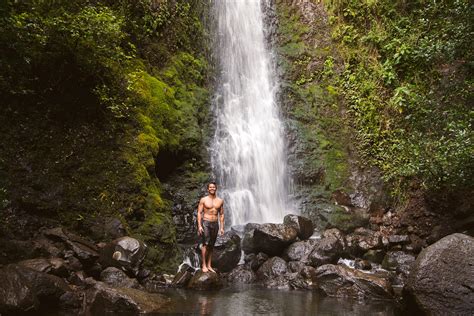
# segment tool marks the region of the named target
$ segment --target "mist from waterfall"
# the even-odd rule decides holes
[[[225,198],[225,206],[232,225],[243,224],[250,222],[281,222],[285,214],[293,211],[289,203],[289,195],[290,179],[287,173],[283,122],[280,119],[276,101],[277,81],[271,60],[271,54],[265,42],[264,29],[264,19],[262,7],[266,2],[258,0],[222,0],[214,1],[217,23],[218,56],[220,71],[215,104],[216,130],[212,147],[212,165],[220,186],[220,194]]]

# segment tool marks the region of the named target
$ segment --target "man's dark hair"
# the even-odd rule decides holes
[[[207,189],[209,189],[209,187],[212,183],[215,187],[216,186],[217,189],[217,185],[216,182],[212,181],[207,184]]]

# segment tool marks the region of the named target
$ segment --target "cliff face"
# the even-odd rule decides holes
[[[411,234],[413,240],[429,243],[453,231],[472,231],[472,221],[467,210],[472,208],[472,187],[468,182],[472,161],[467,154],[472,146],[472,138],[466,134],[463,126],[468,126],[469,119],[463,114],[468,108],[468,97],[459,91],[472,91],[466,76],[469,71],[463,60],[470,58],[461,35],[452,41],[453,55],[441,51],[425,56],[443,62],[450,71],[452,80],[464,88],[457,90],[445,85],[444,72],[426,62],[420,66],[420,57],[413,52],[428,48],[415,46],[408,34],[415,33],[427,44],[443,27],[438,22],[445,18],[441,8],[412,8],[438,28],[429,32],[421,22],[403,23],[413,13],[408,8],[383,1],[375,3],[352,3],[325,1],[275,1],[277,28],[275,46],[282,85],[280,98],[287,124],[289,151],[289,161],[295,181],[295,189],[301,201],[301,210],[322,228],[337,227],[347,231],[359,226],[365,226],[387,234]],[[398,79],[386,82],[386,74],[378,71],[398,56],[396,52],[387,51],[395,41],[411,47],[412,52],[391,69]],[[455,93],[457,97],[450,106],[434,100],[429,89],[430,84],[438,89],[438,93],[448,95]],[[393,112],[393,105],[408,81],[413,92],[412,98],[404,97],[401,111]],[[432,147],[443,139],[455,146],[464,147],[455,154],[442,156],[443,149]],[[464,15],[452,22],[461,30],[469,27]],[[392,28],[393,23],[402,23],[405,31],[400,33]],[[440,107],[450,119],[452,123],[442,122]],[[455,133],[466,135],[464,142],[456,138]],[[443,165],[446,159],[452,159],[453,165]],[[457,127],[457,131],[450,131],[446,124]],[[453,32],[450,25],[445,27],[444,32]],[[454,177],[452,168],[458,168]],[[434,125],[441,129],[433,132]],[[434,142],[428,146],[427,139]],[[446,9],[458,10],[454,6]],[[431,168],[427,174],[424,168]],[[432,124],[426,124],[431,118]]]
[[[207,25],[208,3],[200,1],[124,1],[119,4],[105,1],[93,5],[86,2],[28,6],[9,1],[1,10],[2,24],[1,41],[8,44],[2,47],[2,75],[0,83],[3,104],[0,110],[0,195],[2,211],[1,231],[2,245],[9,239],[25,240],[33,236],[43,226],[64,225],[96,241],[102,241],[126,234],[138,237],[149,244],[148,266],[161,270],[174,270],[177,261],[176,232],[172,213],[173,203],[165,193],[166,183],[172,181],[172,173],[186,168],[186,174],[196,186],[206,178],[205,143],[209,109],[208,74],[210,70],[207,58],[209,47]],[[11,253],[2,253],[2,262],[9,262]],[[22,218],[30,222],[22,225]]]

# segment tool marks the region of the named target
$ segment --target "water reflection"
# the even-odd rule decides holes
[[[309,291],[288,291],[264,289],[256,286],[227,288],[220,291],[203,292],[174,289],[166,290],[165,294],[172,298],[172,303],[163,310],[163,314],[202,315],[257,315],[261,314],[274,315],[322,315],[363,316],[368,315],[391,316],[401,315],[401,313],[393,303],[388,301],[359,301],[348,299],[338,299],[326,297],[321,297],[318,293]]]

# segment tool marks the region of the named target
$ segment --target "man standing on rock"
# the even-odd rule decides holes
[[[217,186],[215,182],[211,182],[207,185],[208,195],[200,199],[197,216],[198,226],[198,235],[200,235],[202,239],[202,245],[201,249],[202,257],[202,271],[206,272],[210,271],[215,272],[211,265],[211,259],[214,245],[219,231],[222,236],[224,233],[224,209],[223,207],[224,201],[216,196]],[[218,218],[220,221],[220,230],[219,228]]]

